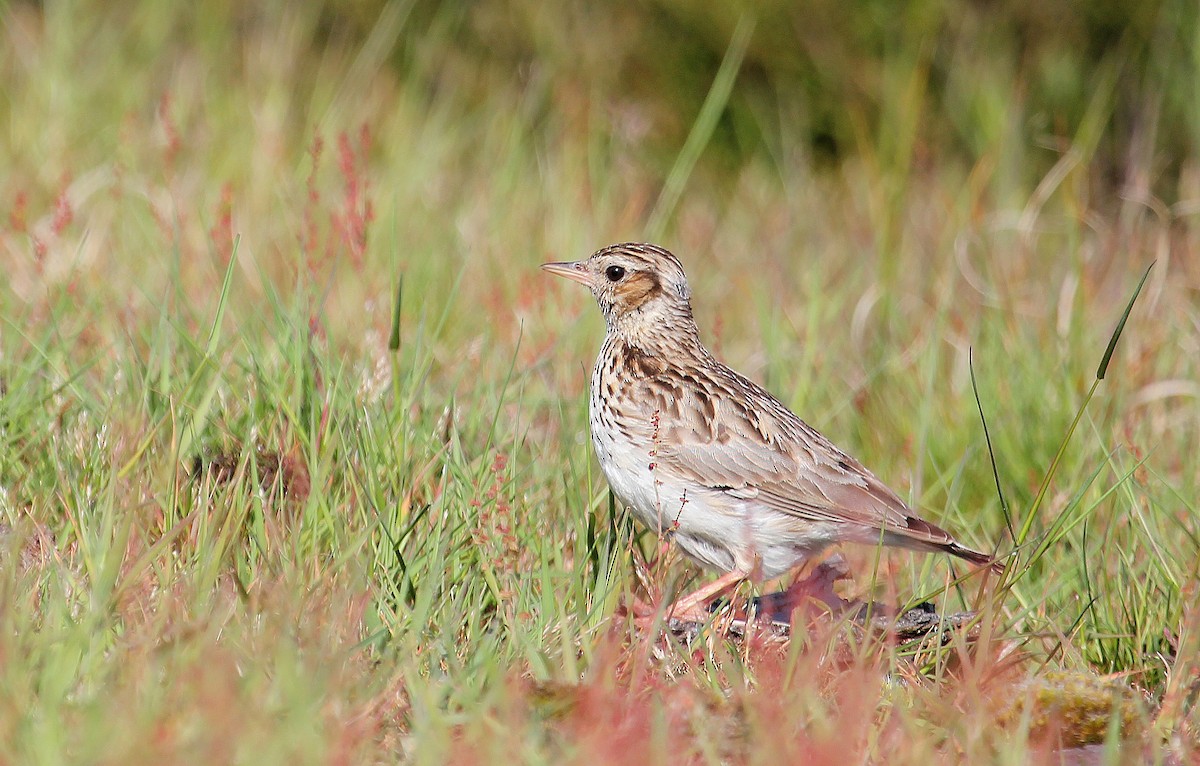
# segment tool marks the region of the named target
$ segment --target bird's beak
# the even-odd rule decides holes
[[[559,276],[587,285],[590,281],[588,272],[586,268],[586,263],[582,261],[574,262],[554,262],[542,264],[541,268],[546,271]]]

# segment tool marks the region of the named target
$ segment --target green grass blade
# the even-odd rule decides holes
[[[399,350],[400,346],[401,311],[402,307],[403,291],[403,273],[398,278],[394,308],[388,345],[388,349],[394,352]]]
[[[227,307],[233,272],[237,263],[237,256],[240,243],[240,236],[235,238],[230,258],[225,271],[221,289],[219,293],[217,307],[206,343],[205,356],[210,357],[215,353],[220,336],[220,330]]]
[[[1143,275],[1111,337],[1094,381],[1077,411],[1041,483],[1016,539],[1016,543],[1018,547],[1024,544],[1040,509],[1070,441],[1107,370],[1108,365],[1132,308],[1154,264],[1152,262]]]
[[[712,85],[684,144],[669,174],[646,227],[646,235],[652,242],[660,239],[699,158],[710,140],[716,125],[727,104],[756,24],[755,16],[746,12],[740,18]]]
[[[968,366],[973,393],[980,417],[996,489],[1005,523],[1011,540],[1015,541],[1016,537],[1009,507],[1003,492],[991,438],[983,408],[979,392],[973,364],[973,349],[969,349],[968,356]]]
[[[1096,379],[1101,381],[1105,378],[1109,363],[1135,303],[1150,273],[1156,262],[1152,262],[1147,268],[1143,274],[1121,317],[1112,334],[1104,354],[1096,372]]]

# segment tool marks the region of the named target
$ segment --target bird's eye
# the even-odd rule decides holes
[[[625,274],[625,269],[621,266],[617,265],[613,265],[606,268],[605,272],[606,278],[613,282],[616,282],[622,279]]]

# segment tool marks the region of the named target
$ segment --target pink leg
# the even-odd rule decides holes
[[[668,620],[672,618],[687,622],[706,622],[711,616],[706,603],[730,590],[747,577],[743,574],[735,571],[725,574],[712,582],[694,591],[679,598],[667,607],[662,614]],[[621,608],[632,614],[636,625],[643,630],[652,627],[660,613],[653,605],[634,598],[633,602]]]
[[[707,620],[710,615],[706,604],[713,599],[731,590],[748,577],[743,573],[735,570],[724,575],[687,595],[680,597],[667,608],[666,617],[684,621],[701,622]]]

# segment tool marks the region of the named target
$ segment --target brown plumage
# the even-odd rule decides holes
[[[590,429],[600,463],[616,496],[645,524],[671,534],[686,554],[704,565],[739,576],[783,574],[837,541],[876,544],[945,552],[977,564],[993,564],[992,557],[961,545],[943,529],[922,519],[872,473],[791,412],[765,389],[716,360],[700,341],[690,306],[690,293],[681,263],[670,252],[653,245],[628,243],[604,248],[581,262],[544,264],[543,269],[589,286],[605,317],[608,332],[592,375]]]

